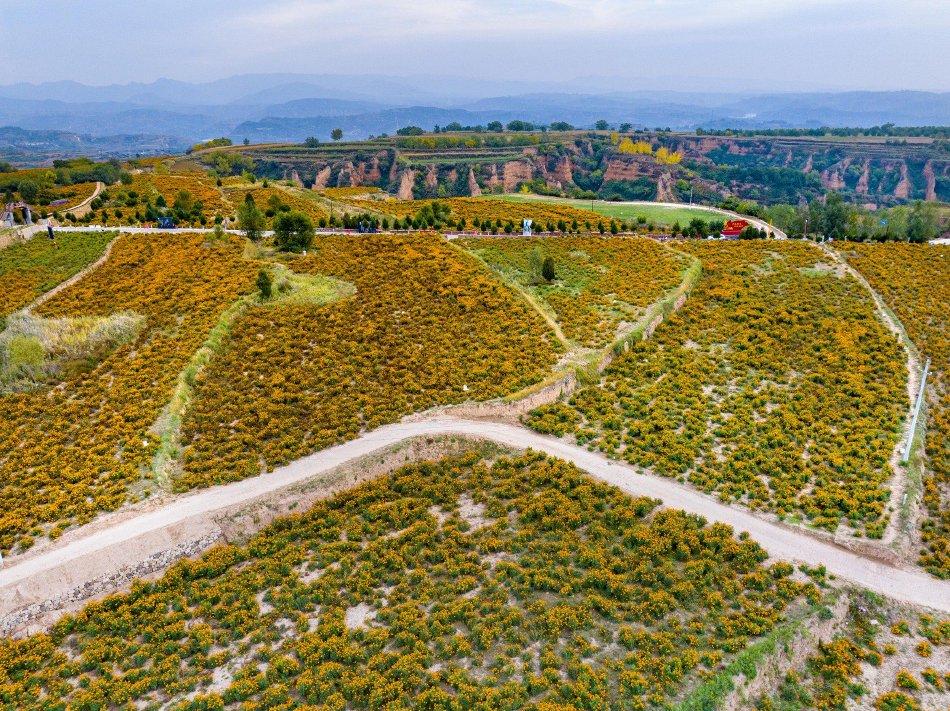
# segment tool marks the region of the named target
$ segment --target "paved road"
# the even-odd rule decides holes
[[[769,223],[761,219],[718,208],[700,205],[692,204],[669,202],[631,201],[618,204],[653,206],[662,206],[676,208],[686,208],[707,211],[718,215],[731,217],[735,219],[741,219],[747,221],[759,229],[767,231],[774,237],[780,239],[788,239],[787,234],[781,230],[769,225]]]
[[[829,573],[898,600],[950,613],[950,582],[940,582],[917,570],[896,568],[817,539],[805,533],[755,517],[751,513],[727,505],[669,479],[639,474],[635,469],[563,441],[548,437],[515,425],[439,417],[384,426],[357,439],[307,456],[266,475],[185,495],[160,508],[133,517],[12,564],[0,571],[0,588],[11,594],[18,583],[64,564],[81,567],[84,557],[106,549],[119,550],[138,536],[241,505],[412,437],[449,434],[468,435],[519,448],[529,447],[569,461],[600,479],[629,493],[661,499],[666,507],[679,509],[733,526],[738,531],[746,531],[774,558],[826,566]],[[51,597],[62,591],[48,590]]]
[[[672,202],[638,201],[610,201],[609,205],[621,205],[651,207],[667,207],[680,209],[685,208],[710,212],[719,216],[745,220],[760,229],[765,230],[777,239],[788,239],[787,234],[783,231],[770,225],[764,220],[720,208],[696,204]],[[532,195],[530,199],[542,202],[546,201],[555,203],[562,202],[558,199]]]

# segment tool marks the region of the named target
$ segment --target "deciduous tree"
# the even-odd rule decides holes
[[[315,234],[313,222],[307,215],[297,211],[281,212],[274,220],[273,225],[275,236],[275,246],[284,251],[301,252],[309,248],[312,243]]]

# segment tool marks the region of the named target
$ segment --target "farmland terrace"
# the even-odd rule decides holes
[[[295,251],[268,233],[253,240],[226,230],[131,231],[119,228],[20,241],[0,251],[0,282],[8,285],[0,347],[0,472],[0,631],[0,695],[11,708],[69,707],[176,708],[434,706],[763,708],[796,697],[806,709],[866,703],[879,708],[941,708],[950,669],[950,565],[947,553],[947,247],[937,245],[836,243],[834,248],[797,240],[659,241],[612,233],[447,239],[438,233],[319,234]],[[203,212],[180,196],[185,183],[213,210],[260,202],[280,215],[369,200],[376,192],[363,185],[312,190],[192,173],[173,175],[139,169],[122,190],[105,190],[110,215],[132,209],[129,192],[171,198],[199,225]],[[445,200],[451,219],[496,223],[512,209],[535,209],[542,221],[587,221],[604,217],[558,201],[516,204],[486,197]],[[908,429],[923,354],[934,360],[928,412],[915,433]],[[380,206],[413,215],[438,208],[389,199]],[[896,457],[910,443],[911,463]]]

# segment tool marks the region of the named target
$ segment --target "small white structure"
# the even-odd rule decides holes
[[[523,236],[532,236],[532,227],[533,221],[530,219],[523,219]]]

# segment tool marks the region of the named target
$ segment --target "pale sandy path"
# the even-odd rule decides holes
[[[148,532],[159,531],[191,519],[201,518],[256,499],[412,437],[456,434],[485,439],[517,448],[532,448],[571,462],[598,478],[631,494],[661,499],[665,506],[701,515],[708,520],[725,523],[740,531],[746,531],[774,558],[826,566],[828,572],[876,592],[904,602],[950,613],[950,582],[941,582],[917,570],[898,568],[869,559],[785,526],[760,519],[748,511],[731,507],[668,479],[639,474],[635,469],[566,442],[532,432],[516,425],[440,417],[390,425],[365,434],[357,439],[307,456],[266,475],[185,495],[160,508],[136,516],[8,566],[0,572],[0,594],[15,594],[17,584],[65,564],[82,568],[84,557],[132,540]],[[50,598],[62,591],[48,590]]]
[[[65,212],[70,213],[77,217],[81,217],[87,214],[91,209],[89,206],[92,201],[97,197],[105,187],[102,182],[97,182],[93,193],[87,198],[77,205],[72,208],[67,209]]]

